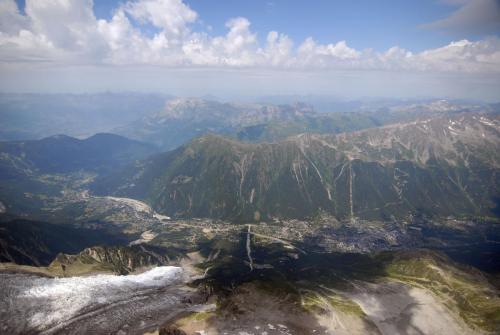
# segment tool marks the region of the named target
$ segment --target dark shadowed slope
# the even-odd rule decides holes
[[[77,253],[87,247],[100,244],[114,244],[125,243],[127,239],[112,234],[103,230],[95,230],[91,229],[77,228],[67,225],[61,225],[15,218],[16,217],[4,217],[0,216],[0,262],[13,262],[19,264],[35,265],[39,266],[46,265],[53,261],[57,254],[62,252],[67,253]]]
[[[91,179],[97,174],[110,173],[138,159],[144,159],[157,150],[153,146],[116,135],[108,134],[98,134],[83,140],[62,135],[54,136],[39,140],[4,142],[0,142],[0,212],[11,211],[18,213],[29,213],[44,206],[43,202],[47,195],[60,195],[62,191],[73,183],[81,183]]]
[[[155,148],[150,145],[116,135],[110,134],[97,134],[83,140],[63,135],[57,135],[38,140],[6,142],[0,142],[1,164],[4,169],[15,170],[22,167],[33,172],[48,173],[66,173],[81,170],[98,171],[102,169],[111,169],[130,162],[136,159],[142,159],[155,152]]]

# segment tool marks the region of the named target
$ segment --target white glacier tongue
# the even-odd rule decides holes
[[[180,280],[182,276],[182,271],[181,267],[164,266],[154,268],[141,274],[124,276],[101,274],[92,276],[80,277],[58,278],[39,278],[33,281],[33,286],[24,292],[20,297],[33,298],[41,298],[56,299],[64,297],[68,299],[75,298],[80,299],[84,297],[92,298],[91,295],[102,295],[102,298],[106,298],[110,293],[117,291],[152,288],[162,286]]]
[[[97,311],[118,308],[122,305],[132,304],[149,299],[154,296],[165,295],[162,303],[174,305],[178,300],[178,296],[165,294],[167,289],[185,281],[182,267],[164,266],[155,268],[141,274],[124,276],[103,274],[85,277],[53,278],[44,278],[29,276],[16,277],[12,275],[2,281],[7,294],[7,299],[0,303],[0,314],[4,311],[14,312],[14,316],[25,323],[21,328],[42,331],[70,323],[75,320],[91,316]]]

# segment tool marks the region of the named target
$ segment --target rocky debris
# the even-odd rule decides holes
[[[153,266],[165,265],[169,263],[168,257],[162,255],[160,250],[155,251],[150,247],[141,245],[129,247],[121,246],[117,247],[97,246],[84,249],[83,251],[76,255],[59,254],[49,267],[56,267],[60,265],[64,271],[68,268],[78,263],[89,264],[96,264],[109,267],[116,273],[121,274],[127,274],[139,268]]]
[[[161,328],[159,331],[159,335],[187,335],[186,333],[178,328],[173,326],[168,326],[170,327]]]

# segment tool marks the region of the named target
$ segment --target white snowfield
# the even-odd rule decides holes
[[[184,273],[181,267],[165,266],[156,268],[140,274],[123,276],[115,275],[97,275],[85,277],[53,278],[45,278],[23,275],[4,274],[1,279],[2,289],[0,308],[0,315],[4,321],[4,317],[9,317],[14,324],[0,326],[0,333],[8,329],[14,331],[11,333],[21,333],[27,330],[45,331],[70,323],[79,318],[92,317],[92,311],[107,309],[108,306],[114,308],[127,304],[134,304],[140,300],[146,300],[156,295],[156,291],[164,290],[157,295],[162,295],[163,304],[174,306],[179,299],[173,295],[171,300],[164,289],[184,281]]]

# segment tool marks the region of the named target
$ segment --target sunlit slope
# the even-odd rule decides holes
[[[377,219],[403,218],[411,214],[423,214],[431,216],[498,216],[500,150],[500,122],[497,115],[474,113],[464,113],[449,117],[441,117],[338,135],[297,135],[279,143],[247,144],[214,135],[209,135],[196,139],[174,151],[139,162],[122,172],[98,181],[95,186],[97,193],[123,195],[146,200],[159,212],[181,217],[211,217],[241,220],[257,220],[275,217],[308,217],[324,211],[342,219],[360,218]]]

